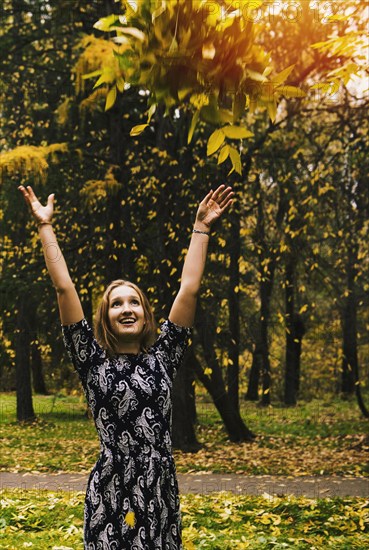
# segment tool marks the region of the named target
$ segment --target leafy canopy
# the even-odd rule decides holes
[[[363,94],[367,94],[369,90],[368,85],[369,58],[368,55],[369,33],[368,26],[368,7],[367,3],[357,2],[354,0],[343,3],[339,7],[339,11],[336,7],[337,12],[329,17],[329,22],[336,23],[336,31],[325,40],[312,44],[312,48],[331,59],[335,58],[339,60],[338,66],[328,71],[323,82],[317,83],[312,87],[326,91],[331,90],[332,94],[339,90],[342,83],[345,86],[356,77],[361,80]]]
[[[105,60],[102,67],[84,75],[84,78],[100,76],[94,87],[106,86],[106,111],[114,105],[118,94],[133,85],[149,91],[147,123],[133,127],[130,135],[137,136],[148,126],[159,103],[164,103],[168,114],[171,108],[183,107],[193,112],[188,134],[188,144],[192,138],[198,121],[202,120],[218,127],[209,139],[207,151],[209,156],[218,152],[218,164],[223,163],[229,157],[236,172],[241,173],[240,155],[235,147],[227,144],[226,139],[237,140],[251,138],[253,133],[237,125],[247,110],[253,110],[258,106],[267,110],[271,119],[275,118],[278,99],[283,95],[289,97],[300,97],[304,94],[299,88],[282,86],[292,70],[293,66],[270,78],[272,70],[269,53],[256,41],[257,27],[253,22],[252,11],[262,5],[262,0],[243,1],[223,0],[212,2],[201,0],[122,0],[124,14],[120,15],[113,14],[101,19],[95,24],[95,28],[114,36],[110,39],[116,44],[113,50],[114,62],[111,57]]]

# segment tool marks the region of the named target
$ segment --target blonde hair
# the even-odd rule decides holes
[[[118,341],[111,329],[108,316],[109,306],[109,300],[112,290],[120,286],[128,286],[136,291],[140,298],[144,313],[145,324],[142,333],[140,343],[140,350],[145,353],[153,342],[157,339],[157,326],[149,300],[141,289],[134,283],[130,281],[118,279],[111,282],[106,289],[98,306],[95,316],[94,326],[96,339],[101,346],[112,356],[117,354],[116,348]]]

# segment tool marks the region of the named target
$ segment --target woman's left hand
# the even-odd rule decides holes
[[[209,228],[222,214],[232,203],[232,198],[234,194],[231,187],[227,187],[222,183],[215,191],[211,190],[206,196],[200,204],[197,212],[195,225],[197,222]]]

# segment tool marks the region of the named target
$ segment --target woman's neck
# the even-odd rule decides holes
[[[141,350],[140,345],[136,342],[128,343],[130,342],[126,342],[124,343],[118,344],[117,348],[117,353],[120,354],[139,354]]]

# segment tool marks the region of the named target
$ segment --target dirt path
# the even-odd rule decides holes
[[[262,476],[249,476],[245,475],[200,473],[202,474],[178,474],[179,487],[182,494],[190,493],[205,494],[222,491],[245,495],[262,495],[266,493],[272,496],[282,496],[287,495],[304,496],[310,498],[326,498],[350,496],[355,497],[369,497],[369,478],[354,478],[315,476],[298,477]],[[16,488],[61,491],[85,491],[88,475],[75,473],[44,474],[0,472],[0,489]]]

